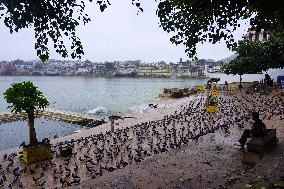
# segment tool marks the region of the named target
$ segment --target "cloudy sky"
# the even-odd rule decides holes
[[[102,13],[98,11],[99,7],[93,4],[87,6],[87,11],[92,21],[85,26],[81,25],[78,27],[77,34],[80,38],[84,48],[85,54],[82,59],[88,59],[92,61],[105,61],[141,60],[147,62],[155,62],[163,60],[167,62],[177,62],[179,58],[188,59],[184,51],[185,47],[181,45],[177,46],[172,44],[169,39],[171,37],[159,27],[159,21],[156,12],[157,4],[152,1],[144,1],[143,7],[145,12],[137,14],[137,8],[132,5],[130,0],[125,0],[121,1],[111,1],[112,5],[108,7],[106,11]],[[0,29],[0,60],[12,60],[17,59],[30,60],[37,59],[36,53],[34,49],[34,33],[32,29],[24,29],[15,34],[10,34],[7,28],[3,27],[2,21]],[[226,48],[224,41],[214,45],[208,44],[198,44],[198,57],[200,58],[220,60],[234,54]],[[235,33],[236,39],[240,39],[245,32],[247,25],[243,21],[241,28]],[[51,47],[50,58],[58,59],[62,59]]]

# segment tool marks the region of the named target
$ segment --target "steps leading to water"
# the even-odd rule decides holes
[[[50,110],[38,110],[35,112],[35,116],[36,118],[40,118],[42,117],[48,119],[65,122],[80,125],[82,126],[91,125],[89,124],[95,121],[91,118],[89,118],[76,114],[78,113],[66,112],[58,112]],[[27,114],[24,112],[20,112],[22,113],[4,113],[0,114],[0,124],[18,121],[21,120],[27,120]]]

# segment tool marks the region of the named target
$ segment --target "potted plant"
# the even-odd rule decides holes
[[[7,107],[11,109],[11,112],[15,113],[19,113],[24,112],[27,114],[29,131],[29,145],[23,145],[23,160],[28,164],[33,162],[38,161],[49,158],[51,158],[51,146],[48,140],[39,143],[37,139],[34,125],[35,113],[36,109],[42,109],[46,108],[49,104],[47,100],[43,95],[41,91],[40,91],[34,86],[32,82],[28,81],[27,82],[17,83],[12,84],[10,88],[7,89],[4,93],[4,97],[7,103],[11,105]]]

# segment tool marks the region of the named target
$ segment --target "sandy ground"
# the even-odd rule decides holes
[[[112,134],[107,134],[111,126],[107,124],[75,134],[51,141],[54,145],[54,151],[58,153],[58,144],[65,141],[76,140],[74,147],[74,156],[65,159],[55,154],[53,160],[27,166],[20,163],[18,159],[19,148],[11,149],[0,152],[1,166],[0,171],[0,181],[4,174],[7,180],[2,188],[57,188],[68,187],[67,183],[58,180],[72,180],[68,172],[80,177],[80,185],[70,184],[74,188],[245,188],[246,184],[256,182],[261,185],[276,184],[283,185],[284,167],[283,159],[284,153],[284,126],[283,103],[278,98],[280,91],[276,91],[270,96],[258,98],[264,101],[256,101],[257,95],[238,94],[231,96],[220,95],[223,100],[230,99],[221,103],[219,112],[214,114],[202,113],[205,97],[201,95],[175,100],[161,100],[157,108],[148,113],[141,114],[135,113],[125,116],[136,117],[116,121],[116,128],[123,129],[129,128],[129,131],[121,131],[127,133],[127,137],[121,137],[119,132]],[[238,125],[244,125],[247,129],[251,125],[250,120],[234,122],[229,127],[223,127],[224,121],[239,118],[245,118],[248,114],[248,110],[258,108],[263,111],[261,117],[268,128],[277,128],[277,135],[279,139],[279,145],[269,153],[264,156],[259,163],[254,166],[242,163],[243,155],[247,152],[243,152],[234,144],[245,128],[239,128]],[[141,148],[143,152],[148,151],[138,162],[131,160],[139,155],[134,155],[125,167],[116,168],[118,161],[129,157],[128,152],[136,152]],[[178,116],[180,111],[181,117],[171,119],[170,123],[166,123],[166,130],[164,130],[159,121],[165,119],[165,115],[173,115]],[[196,140],[189,139],[189,142],[180,146],[176,144],[174,140],[181,141],[183,133],[187,133],[186,138],[195,138]],[[159,148],[163,142],[167,145],[167,150],[154,153]],[[15,178],[13,171],[19,166],[21,172],[19,178]],[[101,149],[105,150],[103,159],[99,160],[96,156]],[[99,132],[106,136],[103,140],[93,139]],[[12,161],[1,157],[5,154],[9,155],[15,152],[17,156],[11,156]],[[102,169],[103,168],[102,176],[92,176],[92,174]],[[124,150],[114,156],[114,152],[117,147]],[[147,122],[146,132],[139,127]],[[154,149],[149,145],[149,141],[158,146]],[[118,170],[110,171],[105,171],[110,167],[114,167]],[[193,111],[189,115],[183,115],[189,109]],[[218,124],[222,126],[217,131],[213,130]],[[198,133],[203,135],[200,137],[196,137]],[[125,152],[129,145],[131,149]],[[282,115],[275,114],[282,111]],[[157,129],[151,129],[154,125]],[[76,173],[75,167],[79,168]],[[167,134],[172,136],[167,138]],[[169,146],[174,144],[174,148]],[[109,161],[110,156],[113,160]],[[118,143],[114,142],[119,139]],[[142,142],[138,143],[141,138]]]

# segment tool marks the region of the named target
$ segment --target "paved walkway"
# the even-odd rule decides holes
[[[279,138],[279,145],[268,154],[264,156],[258,164],[254,166],[245,164],[241,161],[244,153],[235,146],[233,144],[242,131],[236,127],[232,131],[230,135],[225,135],[222,131],[202,137],[198,142],[194,142],[187,146],[180,149],[172,150],[169,152],[152,156],[141,162],[113,172],[106,173],[101,177],[84,182],[79,185],[71,188],[123,188],[148,188],[146,189],[168,188],[246,188],[245,185],[249,183],[255,183],[261,185],[284,184],[284,122],[280,120],[274,121],[270,121],[269,128],[273,125],[277,125],[277,134]]]

